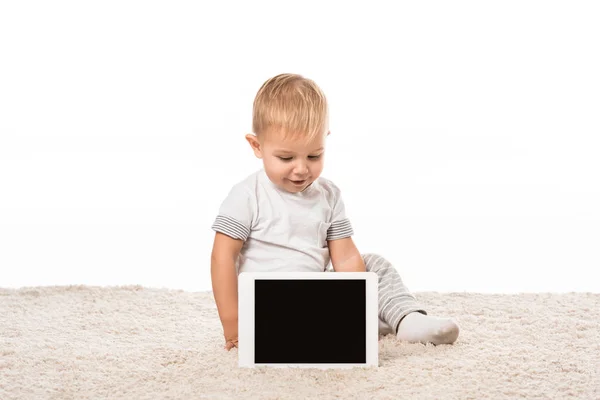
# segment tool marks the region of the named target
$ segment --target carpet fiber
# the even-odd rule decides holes
[[[430,315],[453,316],[461,326],[461,333],[455,345],[434,346],[401,342],[389,335],[379,340],[380,367],[375,369],[334,370],[261,368],[240,370],[237,366],[237,348],[229,352],[222,349],[222,331],[211,292],[194,293],[136,286],[115,287],[66,286],[11,289],[0,289],[0,399],[245,399],[516,399],[600,399],[600,294],[586,293],[495,295],[490,294],[417,292],[416,296],[426,305]],[[334,340],[345,332],[324,333],[324,340]]]

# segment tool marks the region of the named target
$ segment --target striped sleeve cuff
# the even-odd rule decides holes
[[[344,220],[333,222],[328,229],[327,234],[327,240],[333,240],[340,239],[352,236],[354,233],[349,219],[344,219]]]
[[[245,241],[249,237],[250,230],[238,221],[230,217],[222,215],[218,215],[215,220],[211,228],[216,231],[227,235],[235,239],[241,239]]]

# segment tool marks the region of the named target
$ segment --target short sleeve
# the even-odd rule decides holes
[[[254,201],[249,188],[240,184],[236,184],[229,192],[219,209],[218,214],[211,228],[215,231],[225,234],[235,239],[247,240],[250,232],[255,212]]]
[[[336,185],[332,184],[333,200],[333,210],[331,222],[331,226],[328,228],[327,235],[327,240],[333,240],[345,238],[354,235],[353,229],[351,225],[350,221],[346,215],[345,205],[340,190]]]

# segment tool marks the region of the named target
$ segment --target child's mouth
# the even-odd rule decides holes
[[[307,181],[305,180],[300,181],[290,180],[290,181],[294,184],[300,186],[304,184]]]

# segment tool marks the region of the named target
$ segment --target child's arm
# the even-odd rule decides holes
[[[333,268],[335,272],[366,272],[366,267],[363,259],[350,236],[342,239],[330,240],[328,242],[329,251]]]
[[[233,347],[237,347],[238,335],[238,278],[235,264],[243,245],[244,241],[240,239],[235,239],[216,231],[211,258],[211,274],[213,293],[221,322],[223,326],[224,334],[226,343],[225,347],[228,351]]]

